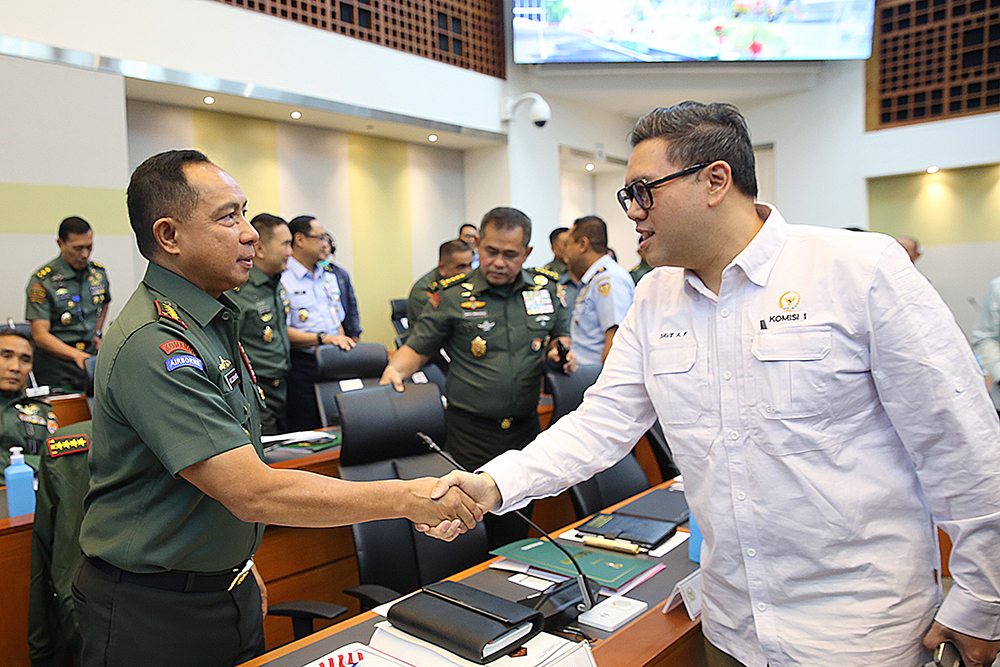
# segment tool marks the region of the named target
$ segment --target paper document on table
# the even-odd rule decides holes
[[[263,445],[279,443],[320,441],[331,437],[330,433],[322,431],[299,431],[281,434],[261,436],[261,441]]]
[[[379,622],[369,644],[374,648],[407,663],[421,667],[478,667],[478,663],[470,661],[400,630],[387,622]],[[543,632],[537,635],[523,645],[527,652],[523,657],[502,656],[488,663],[492,666],[501,667],[596,667],[589,645],[585,643],[576,643]]]
[[[319,659],[307,663],[302,667],[343,667],[359,665],[366,667],[412,667],[406,663],[396,659],[389,655],[365,645],[358,643],[352,643],[325,655]]]

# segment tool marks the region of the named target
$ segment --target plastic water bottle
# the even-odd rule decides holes
[[[4,471],[8,510],[8,516],[12,517],[27,514],[33,513],[35,508],[34,471],[24,461],[21,447],[11,447],[11,463]]]
[[[688,552],[689,560],[700,563],[700,554],[702,543],[702,534],[695,520],[693,514],[689,518],[689,526],[690,532]]]

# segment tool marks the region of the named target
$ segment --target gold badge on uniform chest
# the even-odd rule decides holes
[[[61,314],[60,319],[61,324],[66,325],[70,324],[72,320],[72,316],[70,312],[65,312]]]
[[[265,326],[263,333],[263,339],[265,343],[270,343],[273,339],[273,329],[269,326]]]
[[[487,342],[481,337],[477,335],[471,344],[471,352],[475,357],[480,358],[486,354],[487,348]]]
[[[301,322],[305,322],[308,318],[308,310],[304,308],[303,308],[298,311],[298,317]]]

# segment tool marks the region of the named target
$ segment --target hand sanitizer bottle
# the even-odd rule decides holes
[[[21,447],[11,447],[11,463],[4,471],[8,509],[8,513],[10,517],[33,513],[35,506],[34,472],[24,461]]]

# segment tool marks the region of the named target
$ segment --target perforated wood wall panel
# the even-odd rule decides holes
[[[1000,111],[1000,0],[876,0],[875,36],[872,59],[868,71],[868,128],[873,129],[979,113]]]
[[[437,60],[500,78],[505,78],[505,65],[503,31],[503,2],[490,0],[215,0],[226,4],[259,12]]]

